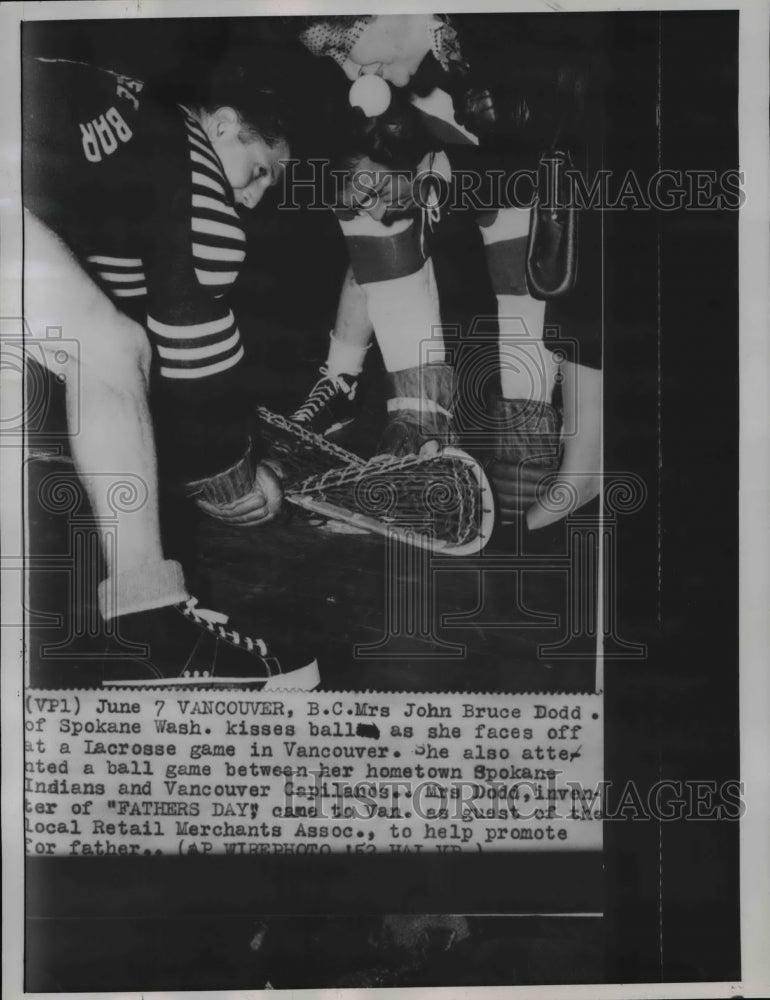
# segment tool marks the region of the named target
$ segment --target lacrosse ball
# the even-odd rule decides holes
[[[349,93],[349,102],[352,107],[359,107],[367,117],[375,117],[386,111],[391,101],[391,94],[389,86],[383,78],[374,74],[369,74],[358,77],[351,87]]]

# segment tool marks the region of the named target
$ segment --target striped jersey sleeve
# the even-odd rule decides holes
[[[101,254],[88,254],[86,258],[92,270],[114,298],[120,300],[135,299],[147,295],[146,278],[144,272],[144,265],[142,259],[129,257]]]
[[[161,375],[167,379],[182,380],[199,379],[224,373],[239,362],[245,353],[234,317],[224,298],[235,281],[246,254],[246,236],[232,201],[231,190],[220,162],[199,122],[187,108],[181,108],[186,144],[176,176],[171,163],[166,171],[167,183],[158,189],[158,216],[146,258],[147,326],[159,354]],[[129,274],[139,283],[140,275],[129,266],[119,275],[125,282],[112,281],[116,297],[129,291]]]
[[[244,351],[234,317],[226,301],[245,256],[246,243],[223,167],[202,128],[190,110],[168,102],[163,95],[138,80],[83,63],[25,55],[23,63],[22,180],[24,206],[58,235],[125,314],[144,325],[152,342],[159,379],[153,383],[153,420],[159,459],[165,474],[183,481],[205,477],[230,466],[242,456],[250,440],[250,401],[233,376]]]
[[[187,109],[183,109],[190,153],[192,190],[192,249],[196,275],[200,283],[220,295],[224,294],[236,280],[245,256],[245,236],[236,211],[228,199],[229,186],[224,176],[220,163],[200,125]]]

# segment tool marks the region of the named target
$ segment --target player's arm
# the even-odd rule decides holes
[[[147,282],[147,329],[159,359],[154,408],[160,460],[208,514],[243,525],[272,518],[280,503],[280,488],[272,471],[260,465],[259,441],[254,429],[251,408],[239,369],[245,352],[240,333],[225,295],[218,297],[204,285],[196,271],[193,248],[195,240],[188,155],[184,143],[167,155],[158,172],[152,198],[152,216],[143,257]],[[238,226],[234,227],[228,238],[237,238]]]

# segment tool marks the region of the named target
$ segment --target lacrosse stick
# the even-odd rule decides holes
[[[334,469],[366,466],[365,460],[291,420],[264,407],[258,407],[256,412],[259,420],[261,434],[268,447],[268,457],[279,463],[284,491],[312,476]]]
[[[386,537],[396,537],[412,545],[454,555],[472,554],[481,550],[490,537],[494,521],[494,502],[486,476],[477,462],[459,449],[448,448],[437,455],[379,458],[366,461],[280,416],[260,407],[258,412],[264,435],[270,445],[270,454],[287,470],[283,485],[285,500],[307,511]]]

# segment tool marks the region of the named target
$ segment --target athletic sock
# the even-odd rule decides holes
[[[330,345],[326,368],[329,376],[344,375],[357,375],[362,372],[366,355],[370,345],[361,346],[344,342],[330,333]]]
[[[419,271],[404,277],[365,285],[369,311],[386,370],[392,372],[444,361],[445,355],[439,309],[435,298],[432,265],[428,260]]]
[[[181,565],[173,560],[164,560],[124,570],[108,577],[99,584],[98,595],[102,617],[106,620],[122,615],[151,610],[177,604],[189,599]]]
[[[354,275],[366,296],[368,313],[376,335],[386,370],[392,372],[416,367],[426,363],[437,363],[445,359],[439,307],[432,265],[422,244],[420,225],[413,220],[398,220],[389,227],[364,215],[353,220],[340,222],[348,247]]]

